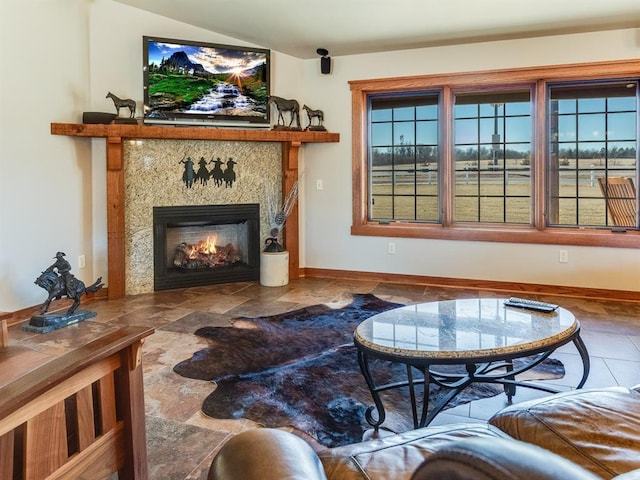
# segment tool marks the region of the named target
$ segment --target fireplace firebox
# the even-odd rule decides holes
[[[210,205],[159,207],[153,207],[154,291],[214,284],[260,280],[260,238],[259,204],[234,204],[232,205]]]

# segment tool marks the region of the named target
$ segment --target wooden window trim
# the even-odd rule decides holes
[[[545,198],[543,194],[545,187],[546,123],[546,89],[548,83],[583,80],[614,79],[640,76],[640,60],[630,60],[457,73],[349,81],[352,97],[352,235],[518,243],[549,244],[635,248],[640,247],[640,231],[613,232],[609,229],[569,228],[546,228],[544,220]],[[440,134],[443,145],[451,145],[452,135],[451,113],[446,106],[452,104],[453,89],[462,89],[472,86],[476,91],[484,88],[509,87],[516,84],[534,85],[533,111],[534,135],[532,145],[532,161],[534,180],[532,191],[533,199],[533,225],[524,227],[498,224],[468,224],[452,222],[452,208],[450,196],[441,199],[446,215],[442,216],[442,224],[421,224],[402,222],[381,223],[367,220],[368,185],[367,174],[367,100],[370,95],[438,89],[442,91],[444,126]],[[446,147],[442,153],[442,178],[449,183],[452,176],[451,149]]]

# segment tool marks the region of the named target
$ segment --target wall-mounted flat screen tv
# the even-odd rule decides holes
[[[144,84],[144,123],[201,123],[238,125],[242,123],[255,126],[269,126],[270,116],[268,100],[270,89],[270,51],[266,49],[252,48],[182,40],[143,36]]]

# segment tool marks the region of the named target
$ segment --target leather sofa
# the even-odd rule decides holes
[[[345,446],[316,451],[298,436],[285,430],[261,428],[249,430],[236,435],[224,444],[212,462],[209,472],[208,480],[297,479],[312,480],[451,479],[510,479],[542,480],[597,479],[640,480],[640,386],[631,388],[617,387],[569,391],[509,406],[494,415],[488,422],[464,423],[427,427]]]

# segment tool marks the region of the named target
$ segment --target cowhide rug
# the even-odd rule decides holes
[[[174,367],[175,372],[185,377],[213,381],[217,387],[203,402],[202,410],[208,417],[225,419],[249,419],[268,427],[292,426],[312,436],[325,446],[332,447],[360,441],[364,432],[371,428],[364,418],[365,409],[374,403],[358,365],[356,350],[353,344],[353,332],[360,322],[377,313],[402,306],[382,300],[370,294],[355,294],[352,303],[340,309],[333,309],[325,305],[316,305],[269,317],[235,319],[232,327],[203,327],[194,334],[209,339],[210,345]],[[384,392],[383,399],[386,411],[386,419],[382,427],[395,431],[403,431],[412,428],[407,389]],[[447,408],[503,393],[501,385],[477,384],[469,387],[454,399]],[[379,361],[372,369],[379,383],[391,378],[406,378],[406,367]],[[558,360],[548,359],[531,372],[539,379],[560,378],[564,375],[564,367]],[[431,404],[447,392],[431,385],[430,394]]]

